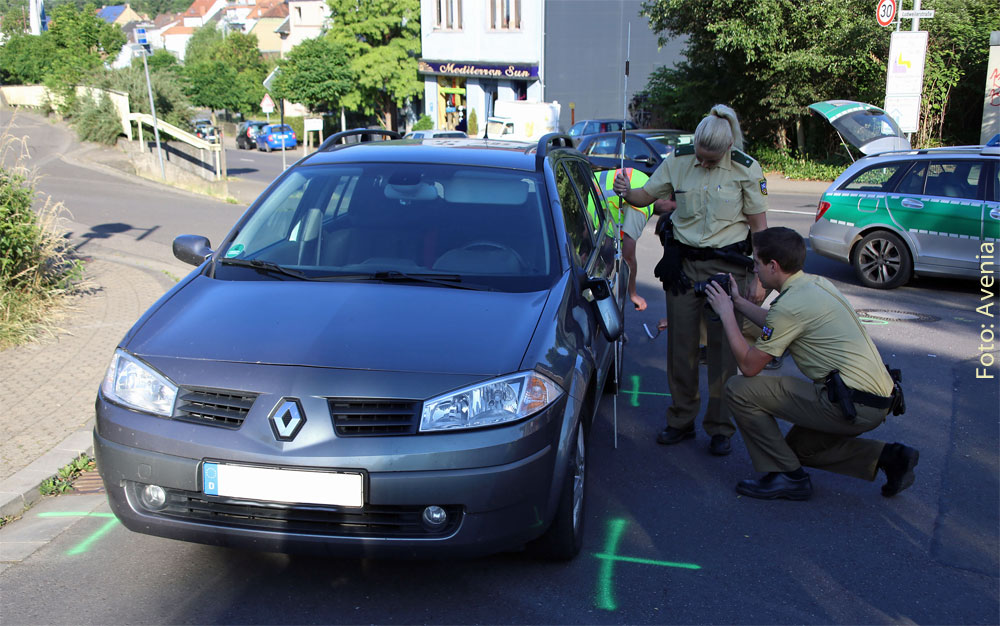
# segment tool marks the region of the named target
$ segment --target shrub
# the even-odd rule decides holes
[[[433,123],[430,117],[426,115],[421,115],[417,122],[413,125],[412,130],[429,130],[433,129]]]
[[[806,158],[800,158],[789,153],[772,148],[755,148],[749,153],[758,159],[764,172],[774,171],[782,173],[786,178],[807,180],[832,181],[846,169],[847,164],[836,162],[821,162]]]
[[[79,97],[75,100],[71,122],[75,129],[80,140],[112,145],[116,143],[118,135],[122,133],[121,119],[107,94],[102,94],[97,102],[89,95]]]
[[[476,109],[472,108],[470,112],[468,122],[467,129],[469,136],[477,136],[479,131]]]
[[[36,193],[32,174],[22,165],[25,152],[24,141],[11,137],[7,127],[0,134],[0,161],[11,165],[0,167],[0,350],[30,340],[43,330],[47,330],[65,295],[73,290],[82,275],[82,263],[71,256],[68,243],[53,230],[57,220],[65,210],[62,204],[46,200],[43,207],[36,213],[31,206]]]

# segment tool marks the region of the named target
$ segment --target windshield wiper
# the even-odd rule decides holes
[[[292,277],[301,280],[312,280],[310,277],[303,273],[280,265],[275,263],[258,259],[222,258],[220,262],[226,265],[234,265],[248,267],[255,269],[262,272],[268,272],[280,274]]]
[[[482,285],[463,283],[462,277],[457,274],[440,274],[436,273],[426,274],[427,273],[413,274],[395,270],[375,272],[369,276],[373,279],[390,282],[405,282],[407,281],[428,283],[453,288],[486,291],[492,290],[492,288]]]

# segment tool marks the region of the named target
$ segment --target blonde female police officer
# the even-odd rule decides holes
[[[704,296],[696,294],[692,286],[717,274],[732,274],[743,292],[758,304],[765,295],[753,275],[749,234],[766,228],[766,182],[758,162],[742,152],[742,135],[735,112],[728,106],[716,105],[695,129],[693,145],[680,146],[663,161],[643,187],[632,189],[623,175],[615,178],[614,189],[632,206],[644,206],[675,193],[676,207],[661,234],[665,254],[653,273],[662,281],[666,296],[668,327],[667,366],[672,405],[667,412],[667,426],[656,438],[660,444],[674,444],[695,436],[694,424],[700,408],[698,371],[699,325],[707,304]],[[730,454],[729,438],[736,431],[723,398],[724,384],[738,369],[719,320],[708,316],[707,351],[709,401],[702,425],[711,439],[709,449],[713,455]]]

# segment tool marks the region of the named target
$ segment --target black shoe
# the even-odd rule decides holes
[[[764,369],[769,370],[773,370],[778,369],[781,367],[784,356],[772,358],[764,367]]]
[[[695,437],[695,431],[693,425],[686,429],[680,429],[669,426],[657,435],[656,441],[661,444],[668,445],[675,444],[687,439]]]
[[[710,453],[717,456],[722,456],[729,455],[731,451],[730,438],[723,435],[717,434],[711,437],[709,448]]]
[[[798,479],[792,478],[785,473],[777,472],[771,472],[759,479],[744,480],[737,484],[736,491],[743,495],[763,499],[777,499],[782,498],[792,500],[807,500],[812,494],[812,488],[810,479],[808,475]]]
[[[882,496],[891,497],[911,486],[915,480],[914,469],[919,459],[919,451],[903,444],[887,444],[882,456],[885,460],[880,459],[879,466],[886,474],[887,480],[881,489]]]

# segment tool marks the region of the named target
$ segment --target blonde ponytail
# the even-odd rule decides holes
[[[709,113],[698,125],[694,134],[694,143],[706,151],[713,153],[720,153],[732,148],[743,150],[742,134],[736,113],[733,109],[725,105],[720,104],[713,107]]]

